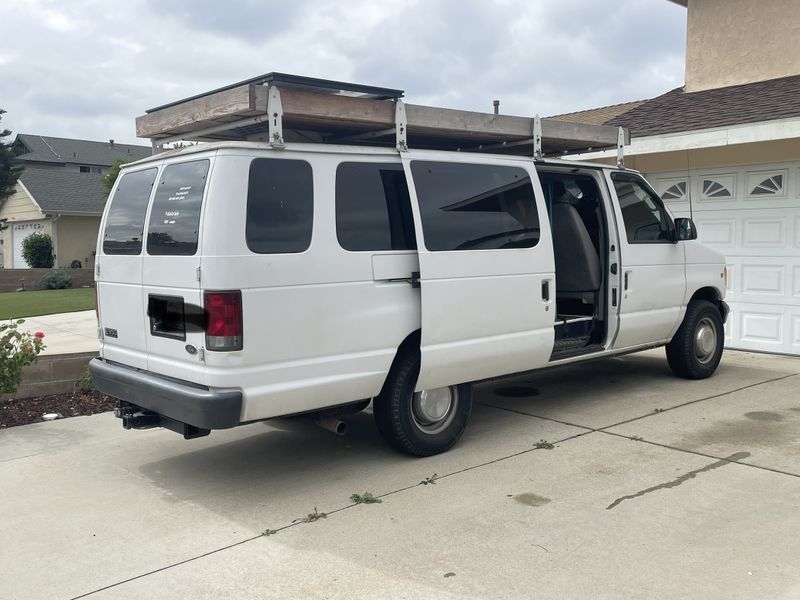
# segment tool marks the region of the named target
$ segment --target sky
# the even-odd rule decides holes
[[[272,71],[402,89],[407,102],[490,112],[493,99],[499,99],[502,114],[546,116],[652,97],[683,85],[686,9],[665,0],[229,0],[69,0],[0,0],[0,108],[7,110],[1,125],[17,133],[148,144],[135,136],[134,119],[149,108]]]

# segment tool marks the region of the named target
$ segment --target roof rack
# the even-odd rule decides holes
[[[236,140],[268,142],[281,148],[287,141],[392,146],[403,152],[407,147],[529,155],[537,159],[547,156],[570,154],[617,147],[619,164],[622,160],[622,147],[630,142],[629,132],[621,128],[568,122],[545,118],[515,116],[458,110],[404,103],[402,90],[383,88],[276,73],[270,73],[152,109],[136,119],[137,136],[151,139],[155,151],[160,151],[167,144],[180,141],[207,141]]]

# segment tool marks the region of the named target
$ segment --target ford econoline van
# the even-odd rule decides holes
[[[266,142],[212,142],[168,152],[124,166],[103,215],[97,250],[97,289],[101,351],[91,368],[97,388],[121,400],[118,414],[126,427],[164,426],[190,437],[270,418],[307,413],[337,415],[372,404],[376,426],[392,447],[420,457],[448,450],[463,434],[471,412],[470,383],[489,378],[663,346],[675,374],[694,379],[712,376],[722,356],[727,274],[723,257],[698,242],[692,219],[674,217],[638,172],[605,165],[492,154],[303,143],[275,147]]]

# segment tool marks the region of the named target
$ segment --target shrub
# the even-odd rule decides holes
[[[44,333],[40,332],[33,334],[18,331],[18,326],[24,323],[23,319],[0,324],[0,393],[15,393],[21,381],[23,367],[33,363],[37,360],[38,355],[45,347],[43,341]]]
[[[64,289],[72,286],[72,277],[66,272],[59,270],[52,270],[42,276],[40,281],[42,286],[47,289]]]
[[[22,242],[22,257],[31,268],[52,268],[54,263],[53,245],[51,237],[47,234],[43,233],[33,233],[26,237]]]

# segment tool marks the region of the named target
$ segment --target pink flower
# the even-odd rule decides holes
[[[39,338],[41,338],[40,339],[45,337],[45,335],[43,332],[39,331],[38,331],[34,333],[34,337]]]

